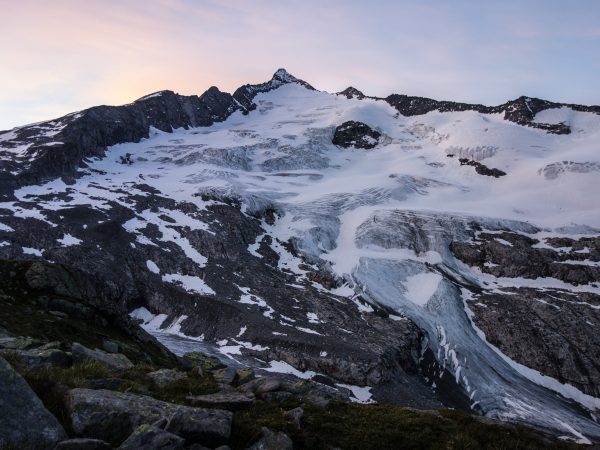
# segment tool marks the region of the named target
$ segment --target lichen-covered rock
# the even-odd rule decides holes
[[[165,429],[169,431],[185,438],[187,442],[198,443],[212,447],[224,444],[229,440],[231,433],[231,428],[233,415],[232,412],[215,409],[191,408],[179,407],[169,419],[169,421]]]
[[[127,369],[133,367],[133,364],[125,355],[117,353],[108,353],[98,349],[92,350],[78,343],[73,343],[72,348],[72,357],[74,363],[80,363],[90,361],[95,361],[103,363],[111,369],[118,370]]]
[[[26,382],[4,359],[0,357],[0,448],[22,448],[51,449],[60,441],[66,438],[64,430],[57,420],[45,407]]]
[[[159,388],[163,388],[172,383],[179,380],[186,378],[188,376],[183,372],[172,369],[161,369],[156,371],[148,373],[148,377],[152,379],[152,380]]]
[[[199,367],[206,371],[215,370],[225,368],[225,365],[216,357],[207,355],[201,352],[188,352],[183,355],[182,360],[183,364],[189,367]]]
[[[235,384],[238,378],[237,371],[234,367],[228,367],[213,371],[213,376],[215,380],[220,383],[229,384]]]
[[[151,424],[163,418],[170,418],[167,430],[195,442],[210,444],[214,443],[218,445],[227,441],[231,431],[232,413],[227,411],[187,407],[157,400],[147,396],[104,390],[94,390],[78,388],[70,391],[68,395],[68,408],[73,430],[77,435],[102,439],[114,445],[118,445],[126,439],[136,428],[143,424]]]

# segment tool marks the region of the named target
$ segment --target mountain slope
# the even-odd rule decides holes
[[[590,194],[598,190],[600,123],[598,108],[558,104],[524,97],[494,108],[402,96],[375,99],[350,89],[336,95],[320,92],[280,69],[268,83],[242,87],[231,96],[212,88],[199,98],[161,92],[122,107],[98,107],[51,122],[16,129],[0,135],[4,172],[2,188],[5,200],[0,206],[0,256],[9,259],[40,258],[75,266],[102,279],[107,290],[121,299],[115,307],[131,312],[174,350],[206,345],[222,355],[246,361],[259,359],[268,370],[290,370],[305,376],[326,375],[332,382],[363,387],[377,399],[422,407],[444,404],[472,409],[490,417],[528,423],[581,440],[599,438],[600,428],[591,415],[600,407],[597,326],[600,321],[600,199]]]

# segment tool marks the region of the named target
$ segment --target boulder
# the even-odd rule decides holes
[[[121,450],[180,450],[184,448],[185,440],[174,434],[163,430],[158,427],[152,425],[144,424],[137,428],[123,443],[119,448]]]
[[[58,349],[52,349],[40,350],[36,349],[32,350],[12,350],[0,349],[0,355],[10,354],[18,359],[21,364],[30,368],[36,368],[56,366],[57,367],[67,367],[71,365],[72,359],[70,355],[63,351]]]
[[[233,390],[234,391],[220,392],[212,394],[193,396],[188,396],[187,399],[191,405],[203,407],[224,409],[233,411],[238,410],[247,409],[251,407],[255,400],[255,396],[250,393],[248,394]]]
[[[238,375],[236,369],[232,367],[228,367],[213,371],[213,377],[217,382],[232,385],[236,383]]]
[[[281,432],[274,432],[269,429],[263,426],[261,430],[262,434],[260,440],[255,443],[246,450],[293,450],[293,442],[285,433]]]
[[[303,416],[304,416],[304,411],[302,407],[296,407],[284,413],[284,417],[292,422],[296,428],[300,429]]]
[[[45,407],[23,378],[0,356],[0,408],[2,420],[0,420],[0,448],[10,447],[15,448],[51,449],[60,441],[67,437],[64,430],[57,420]]]
[[[73,430],[76,435],[91,437],[105,440],[114,445],[118,445],[126,439],[138,427],[143,424],[150,424],[164,418],[171,418],[167,426],[167,431],[177,434],[194,442],[218,445],[227,441],[231,430],[232,413],[228,411],[216,410],[207,410],[200,408],[187,407],[157,400],[147,396],[104,390],[95,390],[79,388],[70,391],[68,395],[68,408]]]
[[[120,347],[119,343],[112,340],[104,340],[102,345],[104,350],[109,353],[119,353]]]
[[[41,342],[30,337],[22,336],[16,336],[14,337],[4,337],[0,338],[0,348],[11,350],[26,350],[37,346],[41,344]]]
[[[133,364],[125,355],[117,353],[116,354],[108,353],[98,349],[92,350],[78,343],[72,343],[72,357],[74,363],[80,363],[90,361],[95,361],[103,363],[109,368],[115,370],[124,370],[133,367]]]
[[[263,394],[268,392],[272,392],[280,389],[281,385],[280,379],[269,377],[267,378],[262,378],[257,381],[255,391],[258,394]]]
[[[179,380],[186,378],[188,376],[183,372],[172,369],[161,369],[156,371],[148,373],[148,375],[152,380],[159,388],[163,388],[172,383]]]
[[[182,359],[182,363],[189,368],[200,367],[205,371],[221,369],[226,367],[219,359],[213,356],[209,356],[201,352],[188,352],[183,355]]]
[[[179,407],[170,418],[165,430],[174,433],[185,438],[187,442],[198,443],[212,447],[218,446],[226,443],[229,439],[231,432],[231,427],[233,416],[232,412],[215,409],[211,410],[200,408]]]
[[[95,439],[77,438],[69,439],[61,442],[56,446],[54,450],[111,450],[114,448],[104,441]]]
[[[254,379],[255,377],[255,373],[253,369],[249,368],[241,368],[236,370],[237,377],[236,382],[239,386],[246,383]]]

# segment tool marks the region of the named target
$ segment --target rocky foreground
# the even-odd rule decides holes
[[[275,374],[240,366],[226,366],[218,359],[196,351],[177,358],[125,315],[116,315],[95,297],[89,280],[72,276],[75,272],[62,266],[28,261],[0,261],[0,410],[0,449],[193,449],[220,448],[246,449],[339,448],[349,449],[422,448],[578,448],[575,444],[558,441],[526,428],[495,422],[448,409],[422,410],[379,404],[363,405],[349,402],[350,393],[335,388],[327,377],[316,376],[308,380],[285,374]]]

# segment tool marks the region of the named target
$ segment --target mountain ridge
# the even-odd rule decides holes
[[[3,164],[14,172],[0,204],[0,258],[33,259],[72,265],[95,277],[123,312],[132,314],[147,330],[175,348],[202,346],[235,361],[247,361],[266,370],[287,370],[308,377],[353,387],[362,398],[422,407],[457,406],[491,417],[565,433],[565,423],[584,436],[600,439],[600,428],[587,414],[600,409],[600,341],[594,328],[600,323],[600,281],[599,198],[586,193],[597,192],[599,117],[595,113],[562,108],[543,109],[557,104],[523,97],[492,114],[484,107],[397,95],[391,102],[367,97],[352,88],[335,95],[312,89],[287,73],[279,70],[269,82],[242,87],[236,98],[213,87],[201,96],[179,96],[169,90],[151,94],[123,107],[103,107],[1,135]],[[540,130],[538,121],[554,128]]]
[[[169,90],[159,91],[142,97],[132,103],[118,106],[96,106],[55,119],[15,128],[0,133],[0,194],[4,196],[8,189],[53,178],[58,174],[67,178],[77,176],[77,169],[85,164],[85,158],[102,156],[104,149],[112,145],[127,142],[136,142],[147,137],[151,127],[164,131],[182,128],[209,126],[226,119],[237,110],[245,114],[255,109],[254,98],[257,94],[267,92],[289,83],[298,84],[310,90],[316,90],[310,84],[289,74],[285,69],[278,69],[269,81],[254,85],[248,84],[240,87],[232,94],[221,91],[214,85],[200,95],[183,96]],[[600,106],[590,106],[551,102],[523,96],[498,106],[488,106],[437,100],[400,94],[392,94],[384,98],[367,96],[351,87],[336,94],[349,98],[370,99],[387,102],[404,116],[422,115],[432,111],[449,112],[470,110],[485,114],[504,113],[504,119],[523,126],[538,128],[550,133],[559,134],[570,134],[570,128],[563,124],[547,124],[534,122],[535,114],[548,109],[566,107],[576,111],[582,111],[600,114]],[[21,161],[30,161],[30,168],[17,172]],[[27,150],[13,151],[28,144]]]

